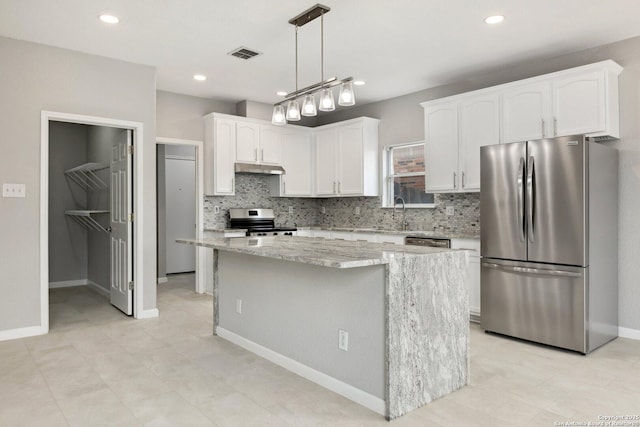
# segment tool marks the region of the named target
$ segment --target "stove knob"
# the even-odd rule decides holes
[[[278,235],[278,232],[274,232],[273,234],[274,236]]]

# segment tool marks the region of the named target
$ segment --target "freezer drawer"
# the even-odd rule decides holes
[[[483,258],[481,266],[481,324],[485,330],[541,343],[578,351],[583,353],[587,353],[585,300],[587,286],[588,268],[558,266],[534,263],[514,262]]]

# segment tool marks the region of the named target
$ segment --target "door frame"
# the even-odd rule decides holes
[[[196,239],[202,240],[204,236],[204,167],[203,162],[204,156],[203,145],[203,141],[199,140],[180,139],[164,137],[156,137],[156,146],[162,144],[189,146],[194,146],[196,150],[196,222],[197,226],[196,231]],[[198,246],[196,252],[195,292],[202,294],[205,292],[206,278],[206,258],[208,249],[203,247]]]
[[[144,281],[142,263],[144,256],[144,242],[143,227],[137,224],[143,217],[144,204],[143,195],[143,123],[139,122],[60,112],[41,110],[40,182],[40,281],[41,321],[42,333],[48,333],[49,329],[49,240],[48,236],[49,202],[49,122],[52,121],[128,129],[133,131],[133,139],[134,155],[133,164],[134,172],[132,176],[134,193],[133,210],[138,221],[134,221],[132,233],[134,237],[133,247],[134,281],[137,285],[134,292],[133,311],[133,316],[138,319],[158,316],[157,310],[152,313],[143,309],[143,285]]]

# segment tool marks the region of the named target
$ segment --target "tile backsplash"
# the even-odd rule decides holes
[[[378,227],[386,229],[401,229],[402,215],[400,207],[396,212],[391,208],[380,208],[380,197],[356,197],[317,199],[274,197],[269,196],[269,183],[274,177],[264,175],[236,174],[236,196],[205,196],[205,228],[224,228],[229,226],[228,209],[236,207],[248,208],[253,207],[273,209],[276,217],[276,224],[286,226],[304,226],[319,225],[329,227]],[[479,235],[479,193],[461,193],[459,194],[436,194],[435,199],[436,207],[432,209],[407,209],[405,214],[411,230],[431,230],[439,232],[453,231]],[[446,207],[453,207],[454,215],[446,216]],[[214,213],[214,205],[220,208],[219,213]],[[360,213],[356,216],[356,207]]]

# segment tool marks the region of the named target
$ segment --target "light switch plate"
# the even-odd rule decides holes
[[[2,191],[3,197],[8,198],[26,198],[26,184],[16,184],[4,183]]]

